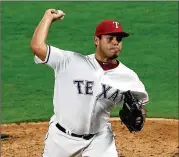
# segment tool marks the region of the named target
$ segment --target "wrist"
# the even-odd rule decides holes
[[[53,19],[53,18],[49,16],[45,16],[41,19],[45,22],[48,23],[52,23]]]

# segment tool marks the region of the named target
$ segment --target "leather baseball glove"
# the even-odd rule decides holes
[[[124,101],[123,106],[120,110],[119,112],[119,116],[121,120],[122,123],[124,123],[130,132],[135,132],[140,131],[143,127],[145,120],[145,111],[141,102],[132,95],[131,91],[128,91],[122,94],[124,94]]]

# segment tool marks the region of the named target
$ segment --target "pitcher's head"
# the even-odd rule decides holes
[[[109,59],[113,59],[117,58],[120,53],[122,49],[122,39],[129,36],[129,33],[124,32],[122,29],[122,25],[118,22],[114,20],[105,20],[103,21],[97,25],[95,32],[94,38],[94,42],[96,46],[96,53],[102,57],[109,58]]]

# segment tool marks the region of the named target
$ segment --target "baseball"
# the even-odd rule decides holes
[[[63,11],[59,10],[57,10],[58,14],[60,14],[65,13]],[[64,17],[63,15],[60,19],[62,19],[60,20],[64,19]]]

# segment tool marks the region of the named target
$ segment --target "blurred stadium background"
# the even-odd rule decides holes
[[[123,29],[132,35],[128,38],[124,39],[123,44],[123,50],[119,58],[119,60],[137,73],[144,84],[150,96],[150,102],[147,107],[148,109],[148,117],[178,118],[178,2],[86,2],[9,2],[2,1],[1,6],[1,70],[2,80],[1,85],[2,101],[1,105],[2,123],[8,123],[26,121],[45,121],[49,119],[53,112],[53,103],[52,105],[54,79],[52,70],[46,66],[42,65],[36,65],[33,60],[33,56],[29,46],[35,28],[43,16],[46,9],[53,8],[63,10],[66,14],[64,20],[53,23],[49,33],[47,43],[62,49],[70,50],[78,52],[82,54],[90,54],[95,52],[95,48],[93,42],[94,31],[97,24],[104,19],[114,19],[123,24]],[[113,110],[112,116],[118,116],[118,108]]]

